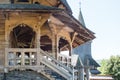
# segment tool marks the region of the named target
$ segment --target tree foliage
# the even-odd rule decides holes
[[[102,67],[97,68],[100,70],[101,74],[102,75],[106,75],[106,69],[108,61],[107,59],[104,59],[100,61],[100,66]]]
[[[102,60],[100,64],[101,64],[101,67],[98,69],[100,70],[102,75],[112,75],[112,77],[116,80],[120,80],[120,55],[116,55],[118,56],[111,56],[110,59],[106,60],[107,59]]]
[[[120,56],[119,55],[117,56],[111,56],[110,60],[108,62],[107,67],[106,70],[107,68],[106,74],[109,74],[113,76],[115,80],[120,80]]]

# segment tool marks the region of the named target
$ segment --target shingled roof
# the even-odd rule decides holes
[[[87,60],[89,60],[89,65],[91,66],[100,67],[100,66],[93,58],[91,54],[91,42],[87,42],[73,49],[73,53],[79,55],[79,57],[80,57],[83,64],[86,65],[87,65]]]
[[[84,26],[82,27],[86,27],[83,17],[81,10],[80,9],[78,20],[79,18],[80,23]]]
[[[54,11],[52,10],[57,11],[61,11],[62,9],[55,7],[46,6],[42,5],[34,4],[0,4],[0,10],[32,10],[41,11],[39,10],[46,11]]]
[[[67,11],[71,13],[69,14],[72,14],[72,11],[67,1],[65,0],[60,0],[62,4],[66,7]]]
[[[90,73],[93,74],[100,74],[101,72],[99,70],[95,69],[90,69]]]
[[[96,67],[100,67],[100,66],[92,57],[87,55],[86,58],[89,59],[89,65],[92,66],[94,65]]]

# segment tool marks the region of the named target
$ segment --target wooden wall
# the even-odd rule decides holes
[[[10,2],[10,0],[0,0],[0,4],[9,4]]]
[[[0,65],[4,65],[4,60],[5,46],[5,18],[3,14],[4,13],[0,13]]]

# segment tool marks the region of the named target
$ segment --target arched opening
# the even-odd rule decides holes
[[[10,34],[10,38],[11,42],[10,40],[11,45],[10,43],[12,49],[13,48],[34,48],[35,46],[35,33],[32,28],[31,29],[28,25],[24,24],[21,24],[19,25],[14,28],[13,27],[13,32],[12,30]]]
[[[43,36],[42,35],[40,41],[41,45],[41,49],[43,49],[45,51],[51,52],[52,50],[52,40],[46,35]]]
[[[8,61],[9,59],[8,63],[10,66],[19,65],[36,65],[36,52],[34,51],[29,51],[28,47],[29,48],[35,48],[35,33],[32,28],[25,24],[20,24],[18,25],[14,28],[13,29],[10,33],[10,48],[13,48],[18,51],[14,51],[14,50],[9,52],[8,55]],[[21,51],[19,50],[21,47]],[[22,49],[23,48],[25,49]]]
[[[69,50],[68,48],[69,44],[68,41],[62,38],[60,38],[59,43],[59,51],[64,51]]]
[[[60,38],[59,43],[59,53],[58,60],[65,63],[62,63],[66,66],[70,66],[71,60],[70,56],[69,58],[70,54],[70,51],[69,46],[70,48],[69,42],[63,38]]]

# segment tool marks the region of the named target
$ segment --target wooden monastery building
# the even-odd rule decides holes
[[[73,53],[73,49],[81,45],[94,39],[95,38],[94,33],[85,27],[82,23],[77,20],[72,16],[72,12],[66,0],[0,0],[0,69],[1,73],[4,72],[9,74],[11,71],[18,70],[31,70],[36,72],[40,74],[46,78],[45,80],[84,80],[84,76],[83,78],[84,73],[85,73],[89,76],[89,65],[87,66],[85,70],[82,69],[84,66],[81,67],[81,60],[79,56],[74,57]],[[63,51],[69,51],[69,55],[59,54]],[[41,79],[27,79],[30,80],[43,80]],[[88,58],[87,63],[88,64],[89,64],[89,60]],[[18,80],[25,80],[23,79],[15,79]],[[89,77],[87,77],[88,80],[89,80]],[[12,79],[7,79],[10,80]]]

